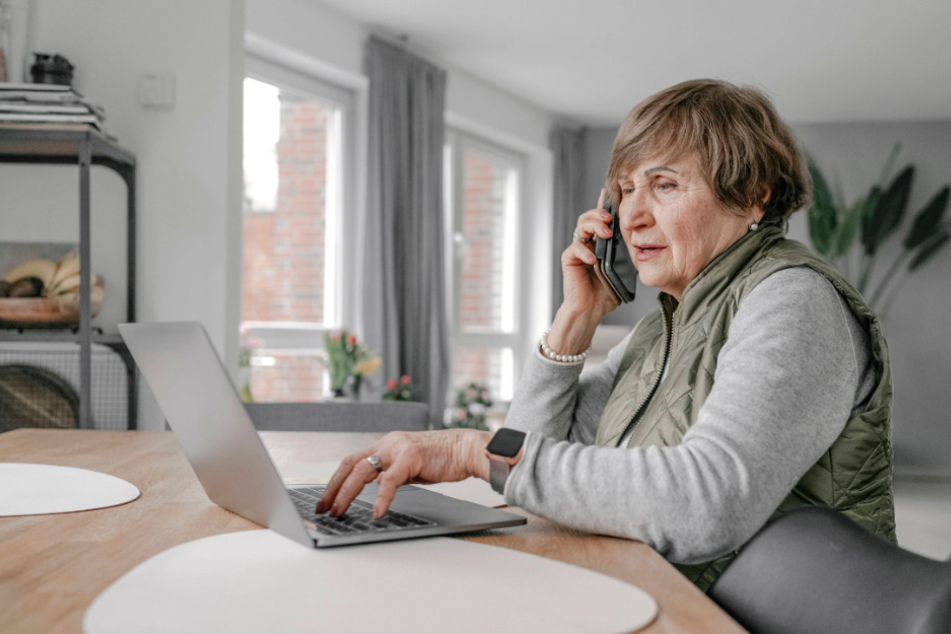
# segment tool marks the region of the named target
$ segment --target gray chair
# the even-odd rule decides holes
[[[934,634],[951,632],[951,564],[922,557],[876,537],[839,512],[829,508],[805,507],[791,512],[770,523],[755,536],[709,590],[709,596],[752,634]]]
[[[413,431],[427,429],[429,424],[428,405],[423,403],[390,401],[374,402],[332,402],[309,403],[246,403],[245,407],[256,428],[262,431],[309,431],[364,432]]]

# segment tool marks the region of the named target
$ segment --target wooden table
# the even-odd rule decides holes
[[[116,579],[150,557],[179,544],[212,535],[261,527],[209,502],[172,432],[124,432],[22,429],[0,434],[0,462],[21,462],[73,466],[107,473],[131,482],[143,492],[139,500],[112,508],[64,514],[0,518],[0,632],[7,634],[81,632],[82,617],[89,604]],[[657,600],[661,609],[657,618],[643,633],[727,633],[744,631],[652,549],[641,542],[584,534],[522,512],[530,520],[526,526],[502,529],[468,540],[515,549],[595,570],[643,588]],[[262,432],[262,437],[277,464],[333,460],[371,443],[378,434],[291,432]]]

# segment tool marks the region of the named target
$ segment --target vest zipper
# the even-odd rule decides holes
[[[664,313],[664,353],[662,358],[661,369],[646,396],[642,400],[631,419],[625,427],[621,435],[621,439],[628,433],[642,415],[660,384],[663,378],[667,365],[672,343],[672,334],[673,328],[672,319],[672,315],[666,306],[661,306]],[[627,448],[631,448],[636,433],[632,433],[628,439]]]

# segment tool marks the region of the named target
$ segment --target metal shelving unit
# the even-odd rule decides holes
[[[52,330],[23,328],[0,329],[0,342],[78,342],[80,375],[80,428],[92,428],[91,403],[91,371],[92,343],[104,345],[121,355],[129,374],[128,387],[128,429],[136,429],[136,383],[135,366],[120,336],[104,334],[91,326],[91,293],[90,169],[94,165],[100,165],[112,170],[122,178],[127,188],[127,296],[126,321],[135,321],[135,274],[136,270],[135,243],[135,183],[136,161],[133,155],[93,127],[86,125],[34,125],[0,124],[0,163],[25,163],[75,165],[79,168],[79,250],[81,273],[79,322],[78,327]]]

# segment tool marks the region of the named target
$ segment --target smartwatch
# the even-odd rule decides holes
[[[486,456],[490,462],[490,484],[493,490],[500,494],[504,494],[504,489],[511,467],[517,463],[521,453],[526,435],[524,432],[502,427],[493,436],[486,448]]]

